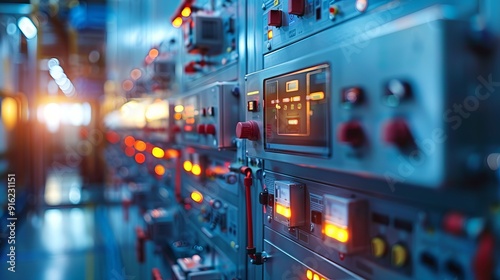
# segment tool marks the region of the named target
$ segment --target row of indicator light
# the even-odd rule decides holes
[[[143,152],[147,150],[148,150],[148,143],[145,142],[141,140],[137,140],[133,137],[132,136],[128,136],[124,138],[124,143],[126,147],[126,154],[131,157],[135,154],[135,150],[139,152]],[[151,149],[151,153],[154,157],[159,159],[168,158],[176,158],[179,156],[179,152],[177,150],[171,149],[169,149],[165,150],[156,146]],[[128,151],[132,151],[131,155]]]
[[[193,175],[197,176],[201,175],[201,166],[198,164],[194,164],[190,161],[188,160],[183,163],[183,167],[186,172],[191,172]]]
[[[309,269],[307,269],[306,274],[306,278],[309,280],[325,280],[327,279]]]
[[[313,92],[306,96],[306,100],[317,101],[321,100],[325,98],[325,93],[321,91],[317,91],[319,92]],[[295,96],[291,97],[283,98],[281,102],[285,103],[292,102],[300,102],[301,100],[301,96]],[[271,100],[271,104],[279,104],[281,100],[277,99],[275,100]]]
[[[183,24],[184,20],[183,18],[188,18],[191,14],[192,12],[191,7],[190,7],[187,6],[182,9],[180,16],[177,16],[172,22],[173,27],[178,28]]]
[[[147,145],[144,141],[138,140],[131,136],[124,137],[125,150],[125,154],[129,157],[133,156],[135,161],[139,164],[143,164],[145,162],[146,158],[144,154],[140,152],[146,151]],[[156,158],[161,159],[167,156],[167,158],[176,158],[180,155],[177,150],[171,149],[164,150],[159,147],[152,147],[151,154]],[[154,168],[155,174],[159,176],[163,176],[166,171],[165,167],[161,164],[157,164]],[[114,132],[111,132],[107,135],[111,135],[108,140],[112,139],[111,143],[118,143],[119,139],[117,141],[118,134]],[[140,153],[135,153],[135,150],[139,151]]]

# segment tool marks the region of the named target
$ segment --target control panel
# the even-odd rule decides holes
[[[299,40],[304,39],[314,34],[336,26],[351,19],[377,9],[384,10],[392,9],[399,4],[399,1],[383,0],[369,0],[320,1],[310,0],[265,0],[262,5],[262,19],[263,32],[259,35],[264,37],[262,49],[264,54],[271,52]]]
[[[467,264],[475,262],[478,255],[453,253],[457,250],[480,251],[478,235],[465,233],[465,223],[453,224],[459,219],[477,222],[476,218],[460,213],[449,212],[445,207],[429,207],[424,211],[418,208],[418,204],[402,201],[400,203],[331,185],[321,184],[311,181],[267,171],[264,184],[269,195],[281,192],[284,186],[300,186],[305,190],[288,209],[290,215],[304,213],[305,220],[300,226],[290,227],[282,222],[277,198],[270,196],[262,212],[264,224],[264,250],[271,256],[264,264],[264,279],[298,278],[303,279],[314,279],[315,275],[320,279],[336,279],[340,277],[351,279],[412,279],[458,277],[464,279],[472,278],[477,271]],[[484,230],[483,226],[474,229]]]
[[[185,95],[177,100],[174,109],[175,113],[174,116],[176,125],[179,127],[181,132],[176,135],[177,143],[209,148],[220,149],[235,148],[234,128],[236,125],[239,114],[239,90],[236,83],[214,83]]]
[[[459,185],[465,180],[487,179],[493,175],[486,165],[479,163],[474,167],[466,164],[472,155],[482,158],[488,157],[481,147],[493,141],[485,127],[475,125],[481,114],[467,114],[467,121],[461,121],[452,109],[472,97],[467,91],[459,90],[477,79],[473,68],[468,67],[459,72],[455,71],[456,57],[448,55],[453,42],[466,40],[463,36],[465,26],[456,21],[438,20],[391,31],[371,39],[360,54],[347,57],[342,48],[336,47],[320,49],[317,54],[300,58],[248,75],[246,86],[246,121],[236,125],[237,136],[247,140],[247,156],[354,174],[374,176],[387,183],[385,191],[393,191],[396,185],[409,184],[433,188],[454,184]],[[406,60],[384,60],[394,53],[413,58]],[[471,141],[464,133],[470,129],[476,132],[475,141]],[[425,47],[419,48],[414,47],[425,35]],[[463,53],[461,58],[476,59],[474,53]],[[493,108],[483,103],[482,112],[486,113]],[[427,61],[435,61],[434,67],[428,67]],[[379,71],[376,66],[383,64],[383,70]]]
[[[218,71],[224,71],[223,80],[236,80],[238,77],[238,68],[236,64],[239,56],[237,47],[238,37],[238,1],[216,0],[218,1],[199,0],[197,1],[184,1],[179,8],[179,13],[174,16],[173,21],[174,27],[182,28],[182,42],[184,42],[184,51],[181,55],[180,61],[183,71],[183,86],[186,88],[192,88],[193,82],[198,85],[198,81],[210,76],[220,76],[220,74],[213,74]]]

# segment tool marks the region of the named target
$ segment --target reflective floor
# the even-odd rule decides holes
[[[63,176],[48,176],[45,194],[45,200],[49,207],[36,213],[31,213],[26,217],[17,221],[15,242],[15,272],[8,271],[7,247],[3,246],[0,258],[1,265],[0,274],[0,279],[80,280],[95,279],[129,279],[151,279],[151,269],[155,267],[159,268],[165,279],[169,278],[160,257],[150,258],[143,264],[138,263],[136,253],[136,244],[135,227],[142,225],[141,215],[136,207],[130,207],[129,212],[129,219],[125,220],[121,204],[108,205],[78,204],[82,196],[81,178],[74,174],[67,174]],[[146,242],[146,256],[153,256],[154,246],[151,242]],[[54,206],[62,203],[64,207]]]

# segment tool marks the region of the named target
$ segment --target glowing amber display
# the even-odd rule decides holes
[[[332,224],[326,224],[324,230],[325,235],[327,236],[343,243],[347,242],[349,237],[348,230]]]
[[[286,207],[282,205],[278,204],[276,204],[276,213],[277,213],[287,218],[290,218],[291,216],[291,211],[289,207]]]

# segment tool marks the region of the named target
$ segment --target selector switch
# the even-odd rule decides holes
[[[385,92],[386,104],[393,107],[399,105],[401,101],[410,97],[411,95],[411,88],[409,83],[398,79],[392,79],[386,84],[385,88]]]
[[[321,225],[322,223],[322,213],[318,211],[314,210],[312,210],[311,213],[311,222],[315,224]]]
[[[409,146],[413,143],[413,137],[408,126],[404,120],[400,119],[390,120],[384,127],[383,134],[384,141],[389,144],[397,146],[401,148]]]
[[[339,141],[356,147],[362,145],[365,139],[362,127],[361,126],[358,121],[351,121],[346,123],[340,124],[338,131],[338,139]]]
[[[282,21],[283,16],[283,12],[279,10],[270,10],[268,14],[268,26],[270,26],[281,27],[283,23],[283,19]]]
[[[288,13],[291,14],[295,15],[300,16],[304,15],[305,11],[305,0],[288,0]]]
[[[238,122],[236,128],[236,134],[237,138],[242,139],[246,139],[254,141],[258,140],[259,136],[259,130],[257,122],[253,121],[247,121],[245,122]]]

